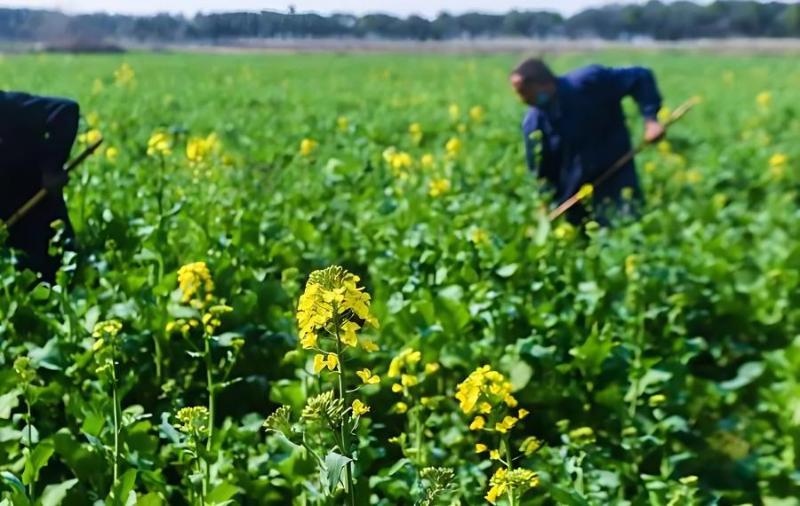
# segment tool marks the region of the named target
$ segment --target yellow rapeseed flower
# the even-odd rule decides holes
[[[357,371],[356,374],[362,381],[365,384],[379,384],[380,380],[379,376],[373,374],[368,368],[364,368],[364,369]]]
[[[126,62],[121,65],[118,69],[114,71],[114,81],[117,86],[127,86],[133,84],[135,77],[135,73],[132,67]]]
[[[469,239],[473,244],[478,245],[488,243],[489,239],[489,235],[485,230],[479,227],[474,227],[470,232]]]
[[[428,192],[431,197],[437,197],[446,193],[450,191],[451,185],[450,180],[446,178],[437,178],[430,181],[429,186],[429,192]]]
[[[484,428],[486,423],[484,417],[480,416],[478,416],[474,418],[469,427],[469,429],[474,431],[476,430],[480,430]]]
[[[105,149],[105,156],[108,161],[112,163],[113,163],[117,160],[119,152],[117,148],[112,146],[109,147]]]
[[[480,122],[483,118],[485,114],[485,111],[482,106],[478,105],[472,107],[469,111],[469,115],[471,119],[475,122]]]
[[[299,150],[301,155],[307,157],[311,155],[318,147],[318,142],[312,139],[306,138],[301,140]]]
[[[411,134],[412,139],[415,144],[419,144],[422,140],[423,134],[422,128],[420,124],[416,122],[410,124],[408,129],[410,136]]]
[[[326,354],[317,354],[314,356],[313,367],[314,373],[318,374],[326,368],[331,371],[335,370],[338,364],[338,358],[336,354],[332,353]]]
[[[490,459],[493,460],[500,460],[501,456],[500,455],[500,451],[495,449],[490,451]]]
[[[433,362],[425,364],[425,373],[430,375],[436,373],[440,368],[440,364],[437,362]]]
[[[457,157],[461,150],[463,145],[461,140],[456,137],[451,137],[445,145],[445,149],[448,156],[449,157],[453,158]]]
[[[497,422],[495,426],[495,430],[500,433],[504,434],[514,427],[518,420],[517,418],[510,416],[505,416],[501,422]]]
[[[480,453],[482,453],[488,450],[488,447],[484,444],[479,443],[475,445],[475,452],[479,454]]]
[[[172,150],[172,142],[170,137],[166,132],[158,131],[153,133],[148,141],[147,150],[147,156],[167,156],[171,154]]]
[[[452,121],[457,121],[460,115],[460,109],[458,105],[459,104],[452,103],[448,108],[448,112],[450,117]]]
[[[394,406],[394,410],[398,413],[403,414],[407,412],[408,410],[408,406],[405,402],[399,401],[401,402],[397,402]]]
[[[429,168],[433,166],[435,162],[434,156],[430,153],[426,153],[421,157],[420,162],[421,166],[424,168]]]
[[[772,101],[772,94],[768,91],[761,91],[756,97],[756,102],[760,107],[764,108],[768,108]]]
[[[337,119],[337,127],[339,131],[344,132],[348,130],[349,125],[349,121],[347,117],[343,116],[339,116]]]
[[[354,417],[362,416],[370,411],[370,407],[362,402],[361,400],[355,399],[352,404],[352,409]]]
[[[202,306],[213,298],[214,283],[209,270],[205,262],[200,261],[187,264],[182,266],[178,271],[178,280],[179,288],[182,293],[182,303],[189,303],[193,306],[198,308]]]
[[[355,332],[362,327],[354,318],[374,327],[378,327],[378,321],[369,311],[370,297],[358,284],[360,278],[337,265],[325,269],[312,272],[298,303],[297,316],[301,344],[307,349],[316,346],[318,337],[338,338],[347,346],[356,347],[359,343]],[[374,350],[374,345],[370,344],[366,347]],[[338,329],[334,326],[338,322]]]
[[[189,160],[193,162],[201,162],[210,154],[214,152],[219,147],[219,141],[217,135],[213,132],[205,137],[193,137],[188,140],[186,147],[186,155]]]
[[[88,131],[78,136],[78,142],[87,145],[91,145],[99,141],[102,137],[100,130],[93,128]]]

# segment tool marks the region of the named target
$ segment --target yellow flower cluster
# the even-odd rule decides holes
[[[205,304],[213,299],[214,283],[209,270],[205,262],[200,261],[187,264],[181,267],[178,272],[178,280],[179,288],[182,293],[182,303],[189,303],[194,307],[198,309],[202,308]]]
[[[511,393],[511,383],[500,373],[491,369],[489,364],[476,369],[461,383],[457,386],[456,399],[460,402],[460,407],[465,414],[470,414],[477,410],[484,415],[492,412],[493,407],[503,404],[511,408],[517,407],[517,401]]]
[[[450,179],[445,178],[435,178],[430,181],[429,186],[429,192],[428,192],[431,197],[438,197],[450,191],[451,187]]]
[[[154,133],[153,133],[148,141],[147,154],[149,156],[167,156],[171,154],[172,150],[172,141],[169,135],[164,132],[159,131]]]
[[[516,469],[510,470],[502,466],[496,470],[490,481],[490,488],[485,497],[487,501],[492,504],[496,504],[497,499],[503,495],[508,493],[517,498],[529,490],[539,485],[539,478],[536,472],[524,469]]]
[[[343,116],[339,116],[337,119],[337,127],[339,131],[344,132],[348,130],[349,126],[349,121],[347,117]]]
[[[423,135],[422,127],[419,123],[415,122],[410,124],[408,130],[413,142],[416,144],[418,144],[422,141]]]
[[[469,235],[469,239],[473,244],[478,245],[485,244],[489,242],[489,236],[487,232],[483,229],[479,227],[473,227],[470,231]]]
[[[485,112],[484,107],[477,105],[472,107],[469,111],[469,115],[472,121],[476,122],[480,122],[484,118]]]
[[[107,340],[116,338],[122,328],[122,323],[117,320],[108,320],[99,322],[94,326],[92,335],[96,340],[92,347],[93,351],[97,351],[101,349]]]
[[[384,150],[382,154],[383,159],[390,167],[394,176],[403,179],[408,178],[408,171],[413,165],[414,160],[409,153],[397,150],[396,148],[392,146]]]
[[[775,179],[779,179],[783,177],[785,173],[788,163],[788,158],[785,154],[781,153],[776,153],[770,157],[769,162],[769,167],[770,173]]]
[[[369,312],[370,296],[358,284],[360,278],[337,265],[322,270],[314,271],[310,276],[304,291],[299,300],[297,314],[301,346],[305,349],[316,349],[321,352],[314,358],[314,369],[317,374],[325,368],[332,370],[336,368],[339,359],[337,354],[320,349],[319,338],[328,338],[346,347],[361,347],[367,351],[374,351],[377,347],[370,341],[363,340],[360,344],[356,332],[364,325],[378,326],[378,320]]]
[[[114,163],[117,159],[119,154],[119,150],[116,147],[110,146],[105,150],[105,156],[107,160],[111,163]]]
[[[318,142],[312,139],[308,138],[301,139],[299,150],[300,154],[305,157],[309,157],[318,147]]]
[[[406,348],[393,358],[389,366],[387,376],[394,379],[400,379],[391,386],[392,392],[402,395],[406,400],[411,401],[417,399],[417,395],[412,395],[411,389],[418,386],[428,377],[436,373],[440,368],[439,363],[435,362],[428,363],[420,367],[422,356],[420,351]],[[422,406],[429,407],[435,404],[436,398],[423,396],[418,398],[419,402]],[[401,414],[408,410],[408,403],[399,400],[394,406],[394,411]]]
[[[449,115],[452,121],[456,121],[459,119],[460,113],[460,109],[458,105],[454,103],[449,105],[448,110]]]
[[[135,73],[132,67],[127,63],[123,63],[119,68],[114,71],[114,81],[117,86],[127,86],[133,84],[135,77]]]
[[[201,162],[208,156],[216,151],[219,146],[219,140],[217,135],[213,132],[205,137],[193,137],[188,140],[186,147],[186,155],[188,160],[192,162]]]
[[[764,108],[768,108],[772,101],[772,94],[768,91],[763,91],[756,96],[756,102],[759,107]]]
[[[371,408],[358,399],[355,399],[352,404],[352,411],[354,417],[359,417],[369,412]]]
[[[208,433],[209,412],[207,408],[202,406],[195,406],[191,407],[186,407],[182,408],[176,413],[176,417],[179,422],[176,426],[177,429],[188,435],[202,436]]]
[[[445,149],[448,157],[453,158],[457,157],[461,151],[463,144],[461,140],[456,137],[452,137],[454,138],[449,139],[445,145]]]
[[[102,138],[101,131],[95,128],[93,128],[88,131],[78,136],[78,142],[85,145],[93,145]]]

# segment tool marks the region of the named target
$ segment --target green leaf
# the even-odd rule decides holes
[[[731,390],[736,390],[751,383],[761,376],[765,369],[765,364],[762,362],[748,362],[739,367],[736,378],[720,383],[719,386],[724,389]]]
[[[68,491],[76,484],[78,483],[78,479],[71,479],[55,485],[50,485],[46,487],[38,503],[41,506],[59,506],[66,496]]]
[[[0,478],[2,478],[2,482],[9,488],[24,495],[26,494],[25,486],[22,482],[17,476],[12,473],[8,471],[2,471],[0,474]]]
[[[19,405],[19,400],[18,398],[22,392],[18,389],[14,389],[7,393],[0,396],[0,419],[7,419],[11,416],[11,411]]]
[[[237,486],[227,482],[222,482],[211,491],[209,493],[207,497],[207,502],[213,505],[220,505],[227,504],[231,498],[241,491]]]
[[[521,391],[529,382],[534,372],[531,366],[522,360],[517,360],[511,367],[509,374],[513,392]]]
[[[508,278],[512,276],[517,270],[519,266],[516,262],[511,264],[508,264],[501,267],[496,270],[497,275],[504,278]]]
[[[567,506],[589,506],[589,503],[585,499],[575,492],[555,485],[550,485],[548,489],[550,496],[557,504]]]
[[[135,493],[133,493],[136,481],[137,473],[137,469],[130,469],[119,477],[118,481],[112,488],[105,502],[109,506],[115,506],[124,505],[128,506],[135,503]],[[134,502],[131,504],[131,496]]]
[[[149,494],[139,497],[137,501],[136,506],[162,506],[164,503],[161,498],[157,493],[149,493]]]
[[[335,452],[329,452],[325,458],[325,476],[328,492],[333,494],[341,479],[342,472],[347,465],[353,460]]]
[[[30,453],[29,457],[26,459],[22,478],[22,482],[26,485],[37,482],[40,470],[46,465],[53,454],[55,450],[52,441],[48,440],[44,440],[37,445]]]

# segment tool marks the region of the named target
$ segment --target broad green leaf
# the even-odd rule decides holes
[[[230,483],[226,482],[222,482],[209,492],[207,498],[207,502],[212,505],[220,505],[228,503],[236,494],[241,492],[241,489]]]
[[[11,416],[11,411],[19,405],[19,397],[22,391],[18,389],[15,389],[0,396],[0,419],[7,419]]]
[[[48,485],[44,490],[38,504],[41,506],[59,506],[62,502],[71,488],[78,483],[78,479],[71,479],[55,485]]]
[[[24,484],[35,483],[38,479],[40,470],[46,465],[53,454],[55,450],[52,441],[48,440],[43,440],[30,453],[29,457],[26,460],[22,480]]]
[[[335,452],[329,452],[325,458],[325,474],[327,489],[329,493],[333,493],[340,482],[345,467],[353,460]]]

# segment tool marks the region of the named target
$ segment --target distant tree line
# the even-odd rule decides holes
[[[498,15],[475,13],[456,15],[443,13],[432,19],[415,16],[403,18],[382,14],[357,16],[345,14],[322,15],[301,13],[257,12],[237,12],[214,14],[200,14],[190,17],[161,14],[147,17],[103,14],[68,15],[54,11],[0,8],[0,40],[27,42],[73,39],[94,40],[122,40],[180,42],[237,38],[368,38],[430,40],[509,37],[547,38],[552,37],[575,38],[595,37],[614,40],[626,40],[639,37],[667,40],[695,38],[748,37],[800,37],[800,4],[727,0],[701,5],[686,1],[665,3],[654,0],[644,4],[615,4],[585,10],[570,17],[547,11],[514,11]]]

